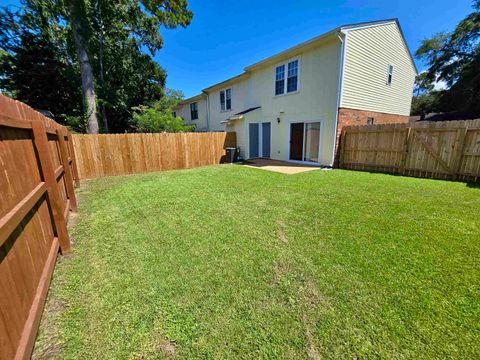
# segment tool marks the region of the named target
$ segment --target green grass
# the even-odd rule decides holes
[[[460,183],[337,170],[286,175],[238,166],[226,165],[179,171],[84,181],[78,196],[80,205],[78,218],[73,220],[70,231],[75,243],[73,253],[58,261],[36,347],[35,358],[51,356],[70,359],[216,358],[372,358],[480,358],[480,188]]]

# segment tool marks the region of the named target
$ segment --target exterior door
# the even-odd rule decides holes
[[[271,156],[271,123],[269,122],[266,122],[262,123],[262,157],[265,158],[270,158]]]
[[[265,122],[263,123],[249,123],[249,158],[256,158],[261,157],[266,158],[270,158],[271,154],[271,122]]]
[[[321,126],[320,122],[299,122],[290,124],[290,160],[319,163],[320,134]]]
[[[303,160],[303,141],[304,127],[304,123],[292,123],[290,130],[290,160],[294,160],[301,161]]]
[[[259,143],[260,138],[259,133],[259,124],[257,123],[250,123],[249,126],[249,157],[251,158],[255,158],[259,157],[259,148],[260,150]]]

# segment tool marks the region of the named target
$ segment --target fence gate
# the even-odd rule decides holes
[[[342,131],[339,164],[339,168],[387,172],[413,176],[474,181],[480,181],[480,120],[456,121],[437,123],[398,124],[346,127]]]

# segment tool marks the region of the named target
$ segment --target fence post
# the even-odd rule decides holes
[[[457,131],[457,135],[453,151],[452,161],[451,165],[452,173],[452,177],[454,180],[458,178],[464,146],[466,135],[468,130],[468,126],[464,128],[459,128]]]
[[[70,210],[75,211],[77,210],[76,196],[74,190],[74,184],[69,160],[68,153],[65,142],[65,136],[66,131],[63,129],[57,129],[56,132],[57,134],[61,158],[64,169],[64,175],[65,179],[67,196],[70,202]]]
[[[345,143],[346,133],[346,129],[342,129],[340,136],[340,142],[339,161],[339,168],[341,169],[343,168],[344,160]]]
[[[402,176],[405,172],[407,159],[408,159],[408,154],[410,146],[412,135],[412,128],[407,125],[405,137],[403,154],[400,166],[400,171],[399,171]]]
[[[40,169],[47,187],[48,197],[54,221],[55,228],[54,230],[59,242],[62,253],[70,250],[70,242],[67,231],[66,222],[63,215],[61,198],[56,181],[52,160],[49,152],[47,135],[45,126],[42,121],[31,121],[35,145],[38,153]]]
[[[68,141],[69,151],[71,159],[71,163],[72,173],[75,183],[75,187],[80,187],[80,181],[79,176],[76,159],[76,155],[73,143],[73,138],[70,133],[71,132],[67,131],[67,135]]]

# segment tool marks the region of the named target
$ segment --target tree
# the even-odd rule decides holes
[[[133,114],[131,122],[131,126],[138,132],[156,133],[157,132],[186,132],[194,130],[194,126],[186,126],[183,118],[173,115],[173,110],[183,98],[183,93],[172,90],[167,90],[164,96],[158,101],[151,106],[141,106],[134,108],[135,112]]]
[[[454,31],[450,33],[438,33],[430,39],[424,40],[416,53],[417,57],[426,61],[430,65],[425,77],[433,81],[445,81],[448,87],[446,90],[438,92],[438,101],[436,111],[448,111],[457,110],[466,111],[476,115],[480,115],[480,70],[480,25],[480,0],[475,0],[473,4],[474,12],[470,14],[458,24]]]
[[[187,0],[130,0],[122,2],[93,0],[90,4],[90,11],[85,9],[85,0],[67,0],[68,12],[80,64],[83,88],[89,111],[89,132],[98,132],[98,121],[95,113],[95,93],[93,83],[93,73],[87,50],[88,44],[94,48],[98,43],[98,50],[97,55],[99,59],[100,81],[104,84],[104,56],[105,38],[114,33],[123,40],[131,43],[138,49],[146,47],[152,56],[161,48],[163,43],[160,33],[160,27],[175,28],[179,26],[186,26],[191,22],[192,14],[187,8]],[[88,24],[92,25],[97,31],[91,32]],[[106,118],[105,111],[102,115]]]
[[[45,3],[40,12],[33,8],[27,8],[20,17],[17,12],[4,8],[0,10],[0,74],[0,88],[10,96],[25,102],[37,109],[49,110],[55,115],[57,120],[64,123],[68,123],[70,117],[76,118],[79,126],[75,130],[84,130],[81,120],[83,110],[81,101],[82,97],[78,73],[76,68],[72,64],[73,60],[69,54],[65,41],[67,35],[62,29],[57,18],[53,14],[56,10],[53,3]]]
[[[74,122],[75,126],[81,127],[84,119],[88,118],[88,132],[102,131],[123,132],[130,129],[129,121],[132,116],[132,107],[150,103],[162,98],[166,75],[164,70],[151,57],[164,45],[159,30],[161,26],[169,28],[188,25],[192,16],[185,0],[146,1],[126,0],[121,2],[94,0],[22,0],[22,7],[15,10],[4,8],[0,11],[0,51],[0,67],[3,71],[0,77],[0,87],[20,100],[33,105],[29,87],[20,92],[21,83],[12,80],[21,73],[27,84],[38,93],[48,94],[54,84],[58,93],[75,98],[76,104],[64,103],[70,109],[60,121]],[[20,60],[22,53],[30,53],[32,63],[43,64],[46,60],[44,52],[38,50],[50,47],[57,50],[50,53],[53,61],[64,65],[55,67],[58,77],[69,78],[83,93],[87,100],[78,97],[78,90],[71,91],[70,82],[58,81],[48,83],[48,75],[41,66],[35,68]],[[58,106],[58,99],[46,96],[44,108],[53,112]],[[25,40],[26,32],[34,39],[40,39],[44,42],[33,49]],[[102,122],[95,118],[98,111],[101,115]]]
[[[85,5],[83,0],[66,0],[66,4],[68,11],[68,18],[70,22],[72,33],[76,48],[77,58],[79,64],[82,83],[82,87],[87,111],[88,125],[87,129],[89,133],[97,134],[99,131],[99,126],[97,117],[96,100],[94,85],[94,76],[88,53],[88,38],[90,36],[88,29]]]

